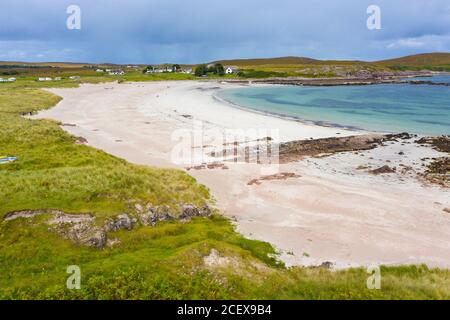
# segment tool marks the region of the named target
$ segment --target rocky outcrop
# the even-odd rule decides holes
[[[209,217],[211,214],[211,209],[206,205],[199,208],[190,204],[185,204],[180,206],[179,211],[173,210],[166,206],[162,206],[150,207],[145,211],[139,213],[139,220],[142,225],[151,226],[155,226],[158,222],[171,221],[181,221],[185,222],[189,220],[194,217]]]
[[[279,155],[280,163],[286,163],[299,160],[303,157],[308,156],[317,156],[330,155],[341,152],[369,150],[376,148],[390,141],[407,140],[413,138],[414,136],[407,133],[401,133],[399,134],[389,134],[385,135],[377,134],[370,134],[342,137],[325,138],[309,140],[301,140],[282,143],[279,146]]]
[[[59,210],[25,210],[12,212],[5,215],[4,220],[9,221],[21,218],[30,219],[40,215],[48,214],[52,216],[44,222],[50,226],[50,230],[55,232],[65,239],[71,240],[78,245],[83,245],[100,249],[105,246],[107,239],[106,233],[104,229],[94,225],[95,216],[88,214],[69,214]]]
[[[433,137],[424,137],[415,141],[418,144],[423,145],[427,144],[432,146],[435,150],[446,153],[450,153],[450,136],[447,136],[443,135],[445,136]]]
[[[375,175],[391,173],[395,173],[396,172],[396,168],[392,168],[386,165],[385,165],[381,167],[370,171],[369,172]]]
[[[104,248],[107,242],[107,235],[104,229],[99,227],[96,227],[91,224],[87,223],[78,223],[74,224],[65,229],[64,226],[60,226],[53,229],[64,238],[68,239],[79,245],[83,245],[100,249]]]
[[[250,180],[247,184],[248,185],[260,185],[263,181],[280,180],[285,180],[289,178],[297,178],[301,176],[297,174],[292,172],[282,172],[280,173],[279,173],[271,175],[266,175],[259,178]]]
[[[134,208],[137,213],[138,220],[125,213],[119,214],[117,217],[108,219],[102,227],[95,224],[95,217],[90,214],[70,214],[57,210],[27,210],[10,212],[4,216],[4,221],[10,221],[21,218],[30,219],[39,215],[48,214],[52,216],[44,222],[50,226],[50,230],[56,233],[63,238],[70,240],[76,244],[101,249],[106,246],[113,247],[121,242],[117,239],[108,239],[108,233],[123,230],[132,230],[139,223],[145,226],[155,226],[158,222],[167,221],[179,221],[186,222],[195,217],[209,217],[211,214],[211,210],[207,205],[199,207],[189,204],[184,204],[180,206],[179,210],[172,210],[167,206],[156,206],[136,204]]]
[[[126,214],[120,214],[122,215],[118,215],[115,219],[111,219],[106,222],[104,229],[108,232],[122,230],[131,230],[137,222],[135,218],[131,218]]]

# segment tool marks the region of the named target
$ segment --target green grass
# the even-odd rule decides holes
[[[397,71],[417,71],[426,70],[444,72],[450,72],[450,64],[445,64],[447,65],[422,65],[418,66],[398,65],[394,65],[388,67],[391,69]]]
[[[17,156],[19,161],[0,165],[0,185],[5,186],[0,189],[0,216],[6,212],[14,210],[48,208],[55,208],[75,212],[95,212],[100,216],[127,210],[127,201],[134,200],[173,207],[189,202],[198,205],[204,204],[209,198],[208,190],[182,171],[162,169],[132,165],[123,160],[86,146],[74,144],[76,138],[61,130],[56,122],[45,120],[30,120],[18,116],[23,112],[35,111],[50,107],[61,99],[50,93],[35,89],[23,89],[9,90],[0,90],[0,155]]]
[[[18,156],[18,161],[0,165],[0,267],[0,298],[9,299],[388,299],[450,299],[450,271],[417,266],[382,268],[382,290],[370,290],[366,288],[367,273],[362,268],[333,272],[320,268],[286,268],[274,258],[275,251],[269,244],[247,239],[236,233],[228,220],[216,215],[207,219],[198,218],[189,223],[161,223],[154,227],[138,227],[134,230],[109,233],[107,237],[120,239],[119,245],[101,250],[75,246],[72,242],[62,239],[45,224],[46,215],[33,218],[4,221],[2,215],[13,210],[53,208],[71,212],[95,214],[99,223],[106,217],[124,212],[134,213],[129,201],[139,201],[176,206],[185,202],[200,205],[211,201],[208,190],[182,171],[161,169],[135,165],[87,146],[74,144],[75,138],[61,130],[56,122],[45,120],[31,120],[20,117],[21,113],[49,108],[60,100],[58,96],[39,90],[38,86],[75,86],[74,82],[45,83],[23,80],[0,88],[0,155]],[[81,290],[66,290],[67,268],[70,264],[81,267]],[[203,258],[216,249],[226,261],[216,266],[206,266]]]

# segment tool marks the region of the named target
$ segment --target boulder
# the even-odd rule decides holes
[[[125,230],[131,230],[134,226],[136,222],[136,219],[132,218],[131,218],[126,214],[121,214],[114,220],[108,220],[105,226],[105,230],[108,232],[112,231]]]
[[[395,173],[396,172],[396,168],[392,168],[386,165],[385,165],[381,167],[370,171],[369,172],[376,175],[381,174],[391,173]]]
[[[73,224],[68,228],[61,228],[60,225],[56,227],[56,231],[63,237],[72,241],[79,245],[83,245],[96,248],[101,250],[106,244],[107,238],[106,233],[103,229],[98,227],[94,227],[89,223],[76,223],[78,224]]]

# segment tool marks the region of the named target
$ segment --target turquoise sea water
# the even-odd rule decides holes
[[[383,84],[379,85],[319,87],[280,86],[239,88],[223,90],[218,92],[217,96],[234,104],[242,107],[265,113],[304,120],[322,124],[356,128],[373,131],[392,132],[406,132],[429,135],[450,134],[450,87],[425,85]],[[450,75],[435,80],[439,82],[450,82]]]
[[[439,76],[427,77],[423,77],[407,78],[403,80],[417,80],[430,81],[440,83],[450,83],[450,74],[449,76],[445,75],[446,76]]]

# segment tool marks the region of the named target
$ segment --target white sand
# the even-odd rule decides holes
[[[267,241],[279,248],[283,260],[289,265],[316,265],[330,260],[338,268],[342,267],[378,264],[414,264],[425,263],[431,266],[450,267],[450,214],[442,210],[450,207],[450,192],[443,188],[422,185],[413,175],[399,173],[376,176],[355,168],[369,165],[373,169],[385,164],[397,166],[401,163],[413,166],[415,171],[423,170],[421,158],[443,155],[431,149],[410,144],[395,143],[388,146],[357,154],[343,153],[320,159],[312,158],[280,166],[280,172],[294,172],[302,177],[276,181],[264,181],[259,185],[247,185],[248,181],[261,177],[261,167],[255,164],[227,164],[229,169],[190,170],[189,173],[210,188],[220,210],[235,220],[239,231],[252,238]],[[62,126],[65,130],[87,139],[89,144],[135,163],[182,168],[189,165],[173,164],[172,149],[179,143],[171,139],[174,132],[189,132],[193,127],[193,120],[204,121],[206,140],[195,145],[220,145],[220,141],[206,141],[227,129],[260,129],[257,137],[272,136],[278,130],[280,141],[359,134],[352,131],[309,125],[241,110],[215,100],[212,95],[219,88],[232,87],[236,85],[198,82],[163,82],[119,84],[84,85],[75,89],[51,89],[52,92],[64,98],[55,108],[41,113],[37,117],[54,119],[77,126]],[[406,155],[397,155],[402,150]]]

